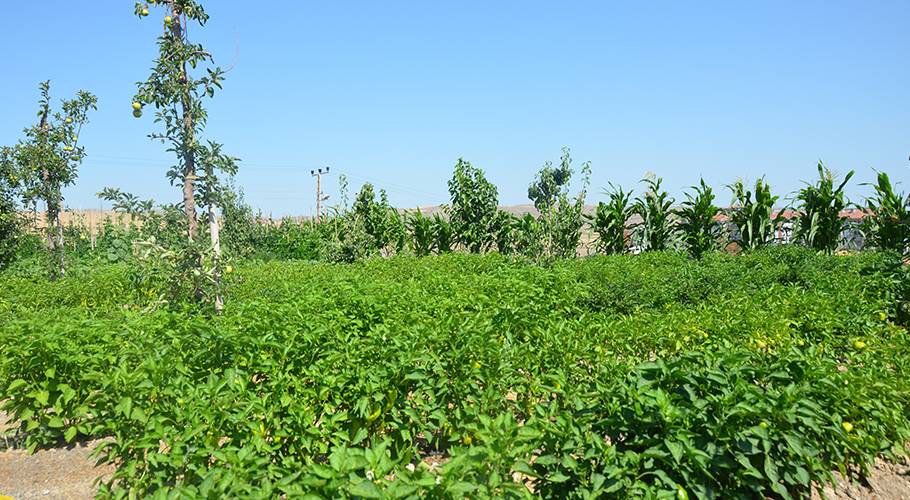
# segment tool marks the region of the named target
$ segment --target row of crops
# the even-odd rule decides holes
[[[171,309],[143,312],[149,298],[137,294],[126,265],[74,270],[66,279],[54,282],[0,274],[0,400],[19,425],[12,440],[31,449],[98,437],[110,437],[98,458],[117,464],[117,473],[101,492],[114,495],[258,496],[405,497],[779,497],[802,496],[837,470],[859,478],[879,456],[897,458],[910,440],[910,339],[907,335],[908,278],[898,256],[870,253],[846,257],[826,256],[796,247],[773,247],[737,257],[712,253],[699,260],[666,252],[560,261],[543,267],[496,255],[378,259],[347,265],[271,261],[240,264],[226,279],[231,307],[212,319]]]

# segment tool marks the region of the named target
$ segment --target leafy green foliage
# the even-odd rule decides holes
[[[441,215],[437,213],[433,218],[433,232],[435,240],[435,248],[439,254],[449,253],[453,250],[455,241],[454,230],[451,223]]]
[[[632,206],[632,213],[642,219],[633,226],[635,240],[642,251],[664,250],[674,248],[676,244],[677,236],[674,222],[672,218],[673,214],[672,206],[675,200],[661,187],[662,179],[658,177],[642,179],[647,189],[634,202]]]
[[[506,255],[513,253],[515,250],[518,227],[520,222],[518,218],[512,214],[503,210],[498,210],[493,222],[492,228],[496,250],[501,254]]]
[[[152,104],[156,111],[156,121],[162,124],[164,131],[149,136],[168,145],[168,151],[174,153],[177,161],[166,173],[172,183],[179,181],[183,188],[183,208],[186,215],[189,239],[194,239],[198,222],[196,190],[197,182],[202,185],[201,194],[218,190],[214,170],[219,169],[232,176],[236,171],[236,160],[221,153],[221,145],[209,141],[206,145],[201,139],[208,116],[202,101],[214,96],[216,89],[222,89],[224,71],[219,67],[213,67],[213,57],[202,45],[190,42],[186,34],[191,22],[203,27],[209,18],[201,4],[192,0],[167,0],[153,3],[166,9],[163,33],[157,40],[159,54],[146,81],[138,83],[137,93],[134,97],[134,116],[141,117],[143,106]],[[148,5],[137,1],[135,8],[136,15],[141,18],[148,16]],[[203,76],[194,76],[193,71],[199,68],[205,68]]]
[[[544,240],[541,245],[550,256],[567,257],[574,257],[577,253],[584,221],[583,211],[586,194],[590,179],[590,163],[585,163],[582,167],[583,178],[581,191],[574,199],[570,199],[568,191],[573,171],[571,166],[572,162],[569,148],[563,147],[559,167],[554,168],[551,162],[547,162],[537,174],[528,191],[528,196],[540,214],[540,226]]]
[[[420,209],[416,210],[407,214],[407,224],[412,240],[412,245],[415,255],[419,257],[429,255],[433,252],[435,242],[433,220],[422,213]]]
[[[495,255],[375,259],[349,266],[272,261],[244,263],[229,277],[232,306],[221,316],[205,318],[179,310],[141,312],[152,299],[134,291],[128,265],[92,266],[77,278],[51,283],[8,274],[0,275],[0,345],[10,346],[0,358],[0,400],[17,425],[15,441],[32,448],[99,436],[111,436],[98,458],[118,465],[116,476],[104,486],[103,495],[238,497],[319,494],[324,496],[523,497],[662,497],[684,490],[690,496],[791,497],[807,495],[813,483],[825,484],[834,470],[860,475],[881,455],[897,458],[910,438],[910,345],[905,327],[894,324],[902,265],[892,253],[834,257],[785,245],[736,257],[712,252],[697,260],[666,252],[555,261],[546,268]]]
[[[605,254],[619,254],[627,252],[629,247],[629,240],[626,230],[626,225],[633,213],[633,208],[630,202],[632,193],[623,191],[622,187],[616,187],[611,182],[609,189],[605,193],[609,198],[608,202],[598,202],[591,224],[596,237],[596,251]]]
[[[845,223],[846,218],[840,214],[849,204],[845,197],[844,188],[855,172],[850,171],[836,189],[834,175],[819,160],[818,167],[819,178],[815,184],[807,185],[798,192],[797,199],[800,203],[799,210],[800,211],[794,235],[797,240],[804,242],[807,246],[816,250],[832,253],[837,249]]]
[[[585,222],[584,209],[587,192],[590,182],[591,169],[589,162],[582,165],[582,185],[581,189],[574,199],[570,199],[567,193],[560,194],[555,210],[551,211],[551,216],[548,220],[550,239],[550,253],[558,257],[571,258],[576,256],[580,245],[582,229]]]
[[[736,229],[732,239],[743,250],[752,250],[763,246],[774,241],[774,232],[780,225],[782,219],[783,209],[774,217],[774,206],[779,197],[771,194],[770,185],[761,178],[755,181],[754,193],[748,189],[742,180],[738,180],[728,188],[733,192],[733,206],[727,213]]]
[[[46,207],[46,228],[48,247],[52,256],[48,259],[50,276],[55,279],[64,277],[65,271],[65,247],[63,223],[60,216],[63,209],[63,198],[62,189],[72,185],[78,177],[78,167],[85,155],[85,150],[79,143],[79,134],[83,125],[87,123],[89,111],[97,109],[97,98],[92,94],[83,90],[78,91],[76,97],[62,102],[60,111],[52,111],[49,80],[40,84],[41,97],[39,101],[38,123],[24,130],[25,138],[11,148],[5,148],[0,153],[8,179],[15,177],[18,191],[25,205],[33,205],[40,200]]]
[[[361,227],[371,240],[366,253],[381,252],[390,253],[394,251],[400,252],[404,246],[406,236],[404,223],[398,211],[389,204],[386,192],[380,189],[378,202],[373,187],[370,183],[365,183],[357,195],[350,214],[350,224]]]
[[[241,257],[247,257],[256,253],[259,248],[265,244],[266,225],[261,223],[261,214],[255,214],[251,206],[246,203],[242,189],[231,185],[223,188],[221,199],[222,230],[221,237],[225,244],[225,253],[232,256]]]
[[[498,209],[498,196],[496,187],[486,179],[482,170],[460,158],[455,165],[453,176],[448,183],[448,187],[451,198],[451,204],[448,208],[450,221],[455,239],[459,243],[463,245],[472,253],[479,253],[487,249],[493,242],[493,225]]]
[[[213,56],[200,44],[190,42],[188,35],[189,26],[194,23],[201,27],[210,19],[200,3],[193,0],[162,0],[151,3],[165,9],[162,34],[157,41],[159,53],[149,76],[144,82],[137,83],[137,91],[133,99],[133,115],[138,118],[142,116],[143,107],[150,104],[156,108],[155,121],[161,124],[164,130],[150,135],[151,139],[167,144],[167,150],[175,155],[176,163],[166,172],[170,182],[182,184],[182,208],[186,218],[187,241],[179,247],[165,247],[156,241],[146,241],[144,255],[151,256],[150,252],[158,252],[157,261],[176,263],[180,266],[163,266],[158,269],[172,268],[176,274],[168,281],[174,282],[186,276],[209,275],[211,270],[215,292],[213,303],[216,311],[220,312],[224,304],[218,291],[223,270],[220,230],[217,220],[217,206],[223,204],[226,190],[219,175],[236,175],[238,159],[223,153],[221,144],[208,140],[202,140],[208,116],[203,99],[214,97],[215,91],[222,88],[225,71],[214,65]],[[197,237],[199,220],[197,205],[204,207],[203,221],[209,225],[210,242],[205,244]],[[136,1],[134,13],[141,19],[149,15],[148,4]],[[209,289],[194,290],[193,295],[200,300],[210,295]],[[195,71],[203,69],[205,73],[200,76]],[[198,286],[202,283],[198,280],[191,280]],[[186,256],[174,260],[172,256]]]
[[[682,236],[682,240],[690,254],[695,258],[699,258],[706,253],[718,249],[721,236],[721,227],[716,219],[721,209],[714,205],[714,195],[712,190],[701,178],[699,186],[691,186],[692,192],[686,192],[686,199],[676,213],[679,218],[677,226]]]
[[[18,177],[14,172],[11,158],[12,152],[8,147],[0,148],[0,272],[12,262],[16,255],[24,233],[24,222],[18,211]]]
[[[532,259],[537,259],[543,256],[545,251],[544,244],[544,230],[540,221],[531,214],[527,213],[514,221],[513,231],[513,244],[515,252]]]
[[[887,250],[896,251],[902,254],[906,254],[910,245],[910,196],[902,193],[896,193],[888,175],[881,171],[877,175],[877,182],[873,185],[875,194],[866,200],[866,209],[865,232],[868,243],[872,247]]]
[[[554,168],[549,160],[537,174],[528,189],[528,197],[541,214],[549,212],[556,204],[561,195],[566,195],[572,174],[570,150],[564,146],[559,166]]]

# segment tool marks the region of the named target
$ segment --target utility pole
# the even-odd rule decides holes
[[[321,207],[322,201],[328,200],[328,196],[323,197],[321,189],[321,175],[330,173],[328,165],[324,170],[320,168],[316,170],[311,170],[311,176],[316,177],[316,210],[315,221],[319,222],[322,216]]]

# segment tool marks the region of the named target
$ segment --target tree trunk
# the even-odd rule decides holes
[[[64,229],[61,214],[62,199],[58,195],[58,200],[55,217],[56,221],[56,258],[58,267],[57,270],[57,274],[59,278],[63,278],[65,274],[65,256]]]
[[[46,204],[46,212],[45,216],[46,224],[45,232],[47,241],[48,248],[50,252],[49,271],[50,279],[55,280],[63,277],[65,273],[65,252],[63,228],[59,201],[55,201]]]
[[[184,211],[187,218],[188,228],[188,237],[190,241],[194,241],[197,230],[198,222],[195,205],[194,190],[194,182],[196,178],[195,157],[192,149],[194,130],[192,117],[190,111],[190,106],[187,98],[185,98],[183,104],[184,130],[184,168],[183,193]]]
[[[183,180],[183,194],[184,212],[186,216],[188,225],[188,239],[194,242],[197,231],[198,221],[194,196],[194,183],[196,176],[195,156],[193,148],[195,141],[195,131],[190,92],[190,84],[185,61],[180,63],[180,83],[184,86],[181,101],[183,124],[182,144],[184,161]],[[173,28],[175,37],[182,45],[184,28],[176,3],[171,2],[171,7],[173,18]]]
[[[216,313],[219,314],[223,311],[223,297],[221,291],[221,280],[220,261],[221,257],[220,234],[214,204],[210,203],[208,206],[208,211],[211,243],[213,248],[215,258],[214,273],[215,286],[216,292],[214,305]]]
[[[50,253],[50,258],[48,262],[48,266],[49,276],[51,280],[57,280],[57,239],[55,235],[56,226],[56,222],[54,214],[55,210],[50,203],[46,204],[45,222],[46,224],[45,231],[47,243],[47,247]]]
[[[42,164],[41,169],[43,189],[43,196],[45,204],[46,234],[51,257],[49,265],[50,279],[55,280],[63,277],[64,269],[64,245],[62,227],[62,223],[60,219],[60,209],[61,197],[58,190],[53,190],[49,171],[46,166]],[[39,128],[43,142],[46,146],[46,135],[48,128],[47,122],[49,114],[49,110],[46,104],[40,117]]]

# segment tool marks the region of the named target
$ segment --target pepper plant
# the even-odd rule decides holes
[[[97,109],[97,98],[92,94],[83,90],[78,91],[74,99],[64,100],[59,111],[52,110],[50,94],[50,81],[41,82],[37,124],[24,130],[25,138],[12,148],[5,148],[2,154],[5,167],[16,178],[24,204],[28,205],[40,202],[45,205],[47,247],[50,251],[49,270],[51,279],[63,278],[66,270],[65,257],[64,227],[61,217],[64,201],[62,189],[75,183],[85,150],[79,143],[79,134],[83,125],[87,123],[89,111]]]

